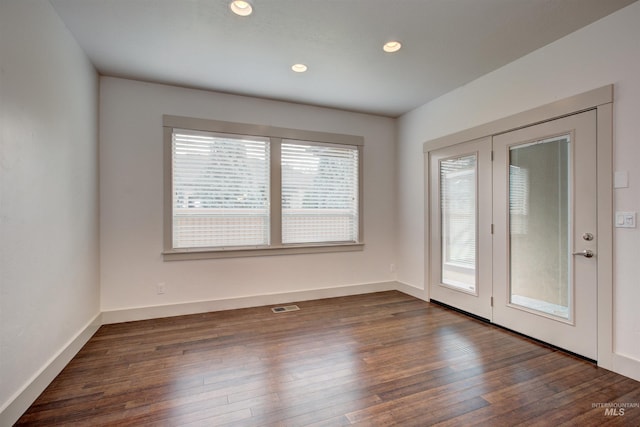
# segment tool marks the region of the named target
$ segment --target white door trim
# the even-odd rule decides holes
[[[462,143],[472,140],[512,131],[524,127],[545,122],[584,111],[595,109],[597,113],[597,174],[598,178],[597,193],[598,206],[597,211],[598,218],[597,231],[599,238],[598,275],[598,307],[597,311],[598,323],[598,366],[613,370],[614,359],[613,346],[613,186],[612,178],[613,170],[612,160],[613,148],[613,85],[608,85],[524,112],[446,136],[428,141],[423,144],[424,160],[425,198],[425,224],[426,236],[424,244],[425,248],[425,287],[428,294],[430,275],[430,242],[429,227],[430,221],[428,208],[430,199],[429,188],[429,151]]]

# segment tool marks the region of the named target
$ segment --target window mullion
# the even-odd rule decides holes
[[[281,185],[282,181],[281,176],[281,148],[282,138],[271,137],[270,140],[270,246],[274,247],[278,247],[282,245],[282,216]]]

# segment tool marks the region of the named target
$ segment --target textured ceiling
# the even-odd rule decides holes
[[[330,107],[395,117],[446,93],[609,14],[636,0],[253,0],[254,12],[250,17],[239,17],[230,12],[227,0],[49,0],[101,74]],[[403,49],[394,54],[382,52],[382,43],[392,39],[402,41]],[[310,69],[304,74],[294,74],[289,67],[296,62],[306,63]]]

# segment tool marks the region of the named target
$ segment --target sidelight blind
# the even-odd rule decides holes
[[[442,246],[443,262],[468,268],[475,268],[476,258],[476,156],[472,155],[453,159],[445,160],[440,163],[441,204],[442,238]]]
[[[282,189],[282,240],[284,244],[334,242],[357,242],[359,230],[358,191],[358,148],[354,146],[345,146],[317,145],[302,141],[283,140],[281,147]]]
[[[172,137],[172,176],[173,248],[216,248],[262,246],[269,245],[269,138],[218,134],[216,133],[174,129]]]

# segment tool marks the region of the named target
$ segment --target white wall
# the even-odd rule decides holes
[[[3,0],[0,4],[0,424],[11,423],[3,415],[4,411],[43,368],[99,314],[98,251],[98,187],[97,160],[98,78],[94,69],[47,1]]]
[[[613,83],[615,87],[614,120],[614,171],[629,171],[629,188],[615,190],[615,210],[640,211],[640,48],[640,1],[433,101],[401,117],[399,121],[398,164],[398,281],[424,289],[424,177],[422,147],[424,142]],[[614,270],[614,337],[616,353],[640,362],[640,311],[637,306],[640,299],[638,249],[640,245],[640,229],[616,229],[614,236],[615,263]]]
[[[395,120],[381,117],[225,94],[187,89],[114,78],[101,78],[100,125],[101,243],[101,304],[104,311],[282,293],[391,281],[395,279],[395,273],[390,272],[390,264],[395,262],[394,212]],[[163,238],[163,163],[162,114],[177,115],[364,136],[364,212],[365,248],[363,252],[277,256],[229,259],[163,262],[161,254]],[[166,294],[157,295],[154,288],[158,282],[166,283]]]

